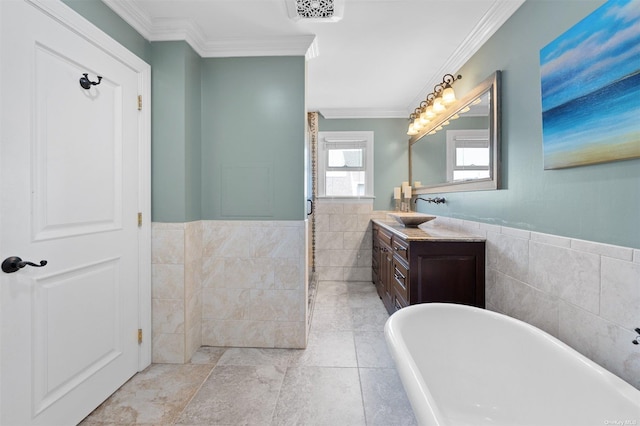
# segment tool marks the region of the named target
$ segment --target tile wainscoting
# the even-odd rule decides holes
[[[373,201],[342,201],[318,200],[315,206],[316,234],[316,247],[315,266],[319,281],[371,281],[372,238],[371,231],[371,219],[385,219],[387,211],[373,211]]]
[[[559,339],[602,366],[640,389],[640,346],[631,344],[636,335],[632,330],[640,325],[640,250],[475,222],[443,217],[437,217],[440,225],[487,237],[486,309],[503,313],[532,324]]]
[[[200,221],[186,223],[152,223],[152,363],[186,363],[202,344],[202,279],[203,225]]]
[[[153,362],[185,363],[200,345],[274,347],[305,347],[307,335],[305,232],[306,222],[201,221],[184,224],[153,224]],[[532,323],[562,341],[640,389],[640,348],[630,342],[636,337],[633,329],[640,326],[640,250],[440,216],[431,224],[461,230],[487,238],[486,308]],[[371,203],[339,203],[323,202],[316,205],[316,269],[319,280],[371,281],[371,218],[386,218],[386,211],[373,211]]]
[[[430,212],[439,217],[430,225],[455,229],[486,237],[486,304],[488,309],[503,313],[532,324],[554,336],[640,389],[640,347],[631,343],[635,337],[634,328],[640,327],[640,250],[604,244],[476,222],[438,216],[436,212]],[[316,268],[320,280],[343,280],[348,281],[371,280],[371,230],[369,219],[386,219],[386,211],[372,211],[371,205],[366,203],[355,204],[326,202],[317,204]]]
[[[302,348],[306,346],[307,335],[306,234],[306,221],[197,221],[185,223],[152,223],[152,306],[153,328],[153,362],[174,363],[187,363],[200,345],[219,346],[280,348]]]

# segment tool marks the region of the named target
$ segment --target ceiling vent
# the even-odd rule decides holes
[[[296,0],[296,7],[297,13],[300,17],[305,19],[314,18],[332,18],[334,14],[334,4],[333,0]]]
[[[285,0],[289,16],[292,20],[304,22],[336,22],[343,18],[343,0]]]

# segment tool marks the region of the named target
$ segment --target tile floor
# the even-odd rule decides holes
[[[417,425],[384,340],[383,327],[388,315],[371,282],[339,282],[321,281],[318,285],[308,347],[304,350],[202,347],[193,357],[190,364],[154,364],[132,378],[82,422],[82,426],[115,425],[309,425]]]

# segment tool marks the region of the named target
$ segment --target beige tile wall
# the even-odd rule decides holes
[[[153,224],[153,362],[186,362],[198,345],[276,347],[304,347],[306,343],[306,319],[305,222],[244,222],[205,221],[186,224]],[[640,389],[640,359],[637,346],[630,343],[635,337],[633,329],[640,326],[640,250],[438,216],[438,225],[466,231],[487,237],[487,308],[524,320],[548,332]],[[384,219],[387,213],[372,211],[371,204],[321,203],[317,204],[317,271],[320,280],[370,280],[371,239],[370,218]]]
[[[202,341],[203,345],[222,346],[298,348],[306,347],[307,332],[306,323],[307,316],[306,231],[307,221],[203,221],[203,324]]]
[[[532,324],[551,334],[636,387],[640,389],[640,348],[632,343],[636,335],[633,330],[640,325],[640,250],[474,222],[438,217],[437,221],[451,227],[487,237],[487,259],[486,302],[488,309],[500,312]]]
[[[373,211],[373,201],[337,201],[318,200],[315,207],[316,229],[316,271],[320,280],[371,281],[372,238],[370,221],[374,218],[384,219],[387,212]]]
[[[202,291],[202,264],[203,242],[203,226],[201,221],[185,223],[185,268],[184,283],[185,289],[184,293],[185,319],[185,362],[189,361],[193,355],[202,345],[202,308],[203,304]]]
[[[201,345],[201,275],[201,257],[202,235],[200,222],[191,222],[187,223],[152,223],[152,361],[158,363],[183,363],[189,361],[192,355]]]
[[[182,224],[156,223],[152,224],[152,272],[153,362],[172,363],[186,363],[201,345],[224,346],[300,348],[306,347],[307,332],[306,239],[306,221],[197,221]]]

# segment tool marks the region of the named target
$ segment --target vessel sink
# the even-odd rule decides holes
[[[416,227],[421,224],[432,220],[437,217],[421,213],[411,212],[395,212],[388,214],[406,227]]]

